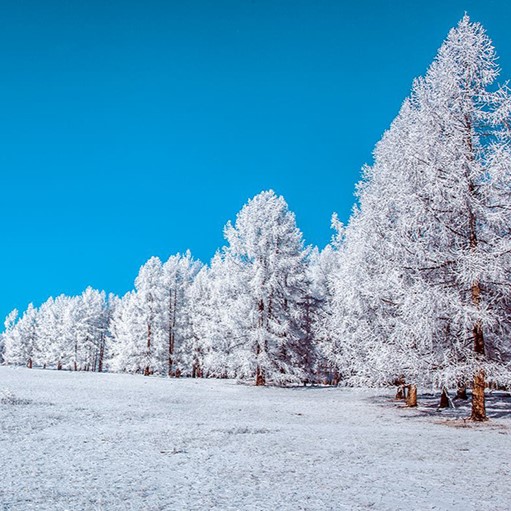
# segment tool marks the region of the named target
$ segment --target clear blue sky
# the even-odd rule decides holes
[[[500,55],[504,78],[511,77],[511,1],[311,1],[248,0],[174,1],[85,0],[63,1],[3,1],[0,22],[0,136],[0,218],[3,224],[0,257],[0,315],[60,293],[77,294],[88,285],[118,293],[129,290],[140,265],[153,254],[163,258],[188,248],[205,262],[223,242],[222,228],[252,195],[270,187],[286,197],[308,242],[322,246],[330,239],[330,215],[335,210],[347,221],[353,202],[353,190],[363,164],[370,161],[372,149],[397,112],[415,76],[423,74],[448,31],[465,13],[484,24]]]

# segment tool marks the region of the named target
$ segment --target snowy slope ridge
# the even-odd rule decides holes
[[[148,378],[124,374],[104,374],[0,367],[0,509],[9,511],[44,510],[336,510],[370,509],[387,510],[509,510],[511,498],[509,453],[511,449],[511,420],[488,402],[488,412],[494,419],[483,425],[453,420],[431,408],[407,409],[395,404],[389,391],[336,388],[267,388],[236,384],[233,380]],[[497,406],[511,406],[508,398],[500,398]]]

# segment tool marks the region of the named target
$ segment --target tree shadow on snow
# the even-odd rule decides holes
[[[404,400],[396,400],[393,396],[383,395],[375,396],[368,399],[374,403],[383,406],[395,405],[393,406],[408,412],[401,414],[402,417],[412,419],[418,417],[432,417],[446,419],[467,419],[471,413],[471,396],[468,392],[468,400],[458,399],[451,393],[449,401],[449,407],[445,408],[440,408],[440,399],[441,393],[432,393],[424,392],[418,394],[418,406],[413,408],[407,407]],[[486,394],[486,412],[489,419],[507,419],[511,420],[511,393],[502,391],[491,391]]]

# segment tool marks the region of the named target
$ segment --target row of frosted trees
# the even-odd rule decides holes
[[[21,317],[15,309],[5,319],[5,330],[2,336],[3,355],[4,363],[14,365],[25,365],[30,368],[34,366],[76,370],[101,371],[105,368],[110,313],[104,293],[88,288],[82,295],[74,297],[62,295],[55,299],[51,298],[37,309],[31,303]]]
[[[509,386],[511,370],[511,100],[507,85],[495,85],[499,72],[493,47],[482,27],[465,16],[450,32],[425,76],[416,80],[396,119],[375,149],[373,165],[366,167],[357,191],[358,203],[346,228],[334,218],[335,237],[323,251],[304,246],[302,236],[283,198],[266,191],[251,199],[225,231],[226,244],[206,266],[193,259],[189,253],[172,257],[165,263],[153,257],[141,269],[132,292],[120,299],[89,289],[80,297],[51,299],[38,309],[30,307],[20,319],[15,312],[8,317],[3,338],[5,363],[76,369],[125,371],[149,374],[230,377],[255,380],[257,385],[317,381],[355,385],[387,385],[396,382],[445,388],[472,389],[472,419],[485,419],[484,392],[488,385]]]
[[[319,309],[324,305],[327,273],[320,271],[320,263],[325,257],[305,246],[294,217],[283,198],[270,191],[255,196],[238,214],[235,225],[228,224],[225,229],[226,246],[217,253],[209,265],[203,265],[188,253],[170,257],[165,263],[155,256],[142,266],[135,282],[135,289],[120,299],[89,288],[81,296],[50,299],[39,308],[29,307],[20,318],[16,310],[7,317],[3,338],[5,363],[76,370],[107,370],[172,376],[215,377],[233,377],[256,380],[257,385],[295,383],[311,380],[318,359],[315,333]]]

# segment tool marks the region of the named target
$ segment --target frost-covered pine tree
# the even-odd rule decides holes
[[[31,303],[20,318],[15,310],[7,317],[3,337],[5,344],[4,362],[8,364],[24,364],[28,366],[55,367],[59,369],[88,370],[101,370],[106,340],[108,317],[104,293],[88,288],[82,295],[73,297],[62,295],[55,299],[50,298],[37,309]]]
[[[305,252],[301,233],[296,225],[294,214],[290,212],[284,199],[270,190],[256,196],[247,203],[238,214],[234,226],[229,222],[224,230],[228,245],[225,249],[224,257],[234,270],[230,276],[234,281],[231,286],[236,292],[230,305],[229,314],[236,319],[234,334],[239,340],[239,352],[243,359],[243,373],[239,375],[255,378],[256,385],[275,384],[302,381],[307,375],[306,356],[309,348],[303,327],[303,303],[306,292]]]
[[[374,165],[365,171],[364,180],[359,189],[360,207],[353,215],[342,251],[344,283],[338,280],[336,298],[338,312],[334,321],[338,334],[346,334],[349,339],[340,357],[344,363],[355,355],[358,363],[346,363],[358,375],[378,381],[398,372],[439,385],[471,385],[473,389],[472,419],[485,419],[484,400],[485,377],[494,382],[509,382],[509,318],[508,311],[510,283],[510,184],[509,123],[510,101],[507,88],[493,86],[498,73],[494,49],[482,27],[465,16],[449,34],[425,77],[415,81],[410,99],[406,101],[396,121],[377,147]],[[354,348],[358,342],[358,357]]]
[[[164,288],[164,320],[167,342],[167,374],[174,377],[183,374],[195,376],[202,376],[202,369],[197,358],[200,340],[193,335],[191,326],[192,322],[190,307],[190,288],[202,264],[192,257],[189,250],[184,255],[178,254],[170,257],[164,264],[162,270],[162,284]]]
[[[16,326],[19,319],[19,311],[15,308],[6,316],[4,323],[4,330],[1,341],[2,347],[2,353],[3,363],[7,365],[15,365],[17,361],[26,359],[22,354],[21,358],[19,355],[21,344]]]
[[[144,360],[142,370],[145,375],[165,372],[164,362],[166,358],[167,348],[166,330],[164,322],[165,290],[163,283],[163,273],[162,264],[159,258],[153,256],[141,268],[135,281],[139,318],[145,326],[145,336],[139,340]]]
[[[103,366],[108,325],[108,313],[105,293],[88,287],[81,295],[73,299],[72,323],[71,328],[75,350],[74,363],[74,370],[101,371]]]
[[[426,360],[421,356],[415,356],[413,365],[410,357],[418,352],[416,340],[410,333],[401,331],[398,326],[407,327],[408,323],[400,321],[399,303],[407,296],[415,296],[408,288],[404,279],[404,256],[409,248],[403,249],[402,241],[397,239],[397,223],[406,213],[399,210],[401,197],[407,197],[413,193],[406,171],[407,166],[406,153],[412,119],[412,112],[408,99],[403,105],[399,114],[375,149],[373,166],[364,168],[363,181],[358,186],[357,194],[359,201],[346,228],[334,220],[339,264],[333,268],[331,281],[332,291],[331,314],[327,321],[327,329],[330,333],[329,342],[323,344],[325,352],[343,380],[354,385],[367,384],[379,385],[388,383],[402,376],[403,372],[408,380],[416,381],[427,373],[420,362]],[[421,330],[421,338],[427,338],[426,332]],[[432,347],[428,344],[426,352],[431,352]]]
[[[109,358],[109,367],[115,372],[127,372],[136,373],[143,372],[147,366],[147,359],[145,355],[147,348],[147,323],[143,320],[143,316],[136,291],[130,291],[121,298],[114,299],[111,303],[112,315],[109,327],[109,334],[111,338],[111,342]]]
[[[441,378],[457,377],[464,383],[471,381],[473,391],[472,418],[479,421],[485,418],[484,398],[485,378],[509,384],[510,324],[507,306],[510,294],[511,210],[510,97],[507,87],[493,87],[499,71],[493,46],[481,25],[471,22],[466,15],[449,34],[423,81],[416,83],[412,99],[420,121],[427,122],[426,136],[427,144],[418,145],[416,215],[424,215],[430,219],[427,231],[422,230],[420,244],[422,256],[415,268],[424,275],[421,280],[444,293],[443,303],[450,312],[448,322],[444,322],[445,335],[436,337],[436,348],[443,356]],[[430,238],[430,243],[421,241]]]
[[[41,306],[38,310],[37,319],[37,343],[35,357],[37,365],[44,367],[55,367],[59,370],[64,369],[73,369],[75,360],[75,344],[73,331],[76,325],[74,321],[75,305],[74,298],[63,295],[60,295],[56,298],[50,298],[45,302]]]
[[[34,353],[36,349],[37,342],[36,327],[37,327],[36,318],[37,311],[31,303],[20,318],[17,310],[13,310],[7,317],[5,321],[5,330],[3,335],[4,349],[3,359],[5,364],[12,365],[25,365],[29,368],[32,368],[34,363]]]
[[[110,332],[112,338],[111,347],[111,367],[117,371],[141,372],[147,375],[155,373],[176,376],[183,374],[192,375],[193,369],[191,339],[191,322],[188,293],[196,274],[200,268],[200,263],[192,258],[190,252],[173,256],[163,265],[158,257],[152,257],[141,268],[135,282],[135,291],[127,294],[121,299],[112,301]]]
[[[250,369],[246,367],[246,361],[243,328],[243,317],[239,317],[240,311],[245,310],[240,305],[241,297],[245,296],[243,280],[238,278],[239,265],[230,257],[226,257],[225,251],[217,251],[208,266],[203,267],[195,279],[190,289],[190,299],[189,303],[191,319],[191,331],[197,354],[197,359],[203,359],[203,372],[211,377],[224,378],[249,377]]]
[[[320,251],[316,248],[312,250],[308,258],[307,270],[308,276],[308,291],[305,304],[305,322],[307,334],[311,339],[311,343],[314,348],[311,352],[311,360],[317,380],[326,384],[337,384],[339,380],[339,374],[335,364],[331,363],[334,347],[330,325],[332,313],[333,282],[332,276],[336,273],[339,263],[337,240],[335,239]]]
[[[220,329],[214,297],[214,284],[211,269],[207,266],[202,266],[187,291],[187,305],[189,320],[189,334],[184,348],[189,358],[192,369],[191,377],[204,377],[221,375],[226,369],[224,365],[217,375],[213,362],[213,347],[217,338],[216,334]]]

